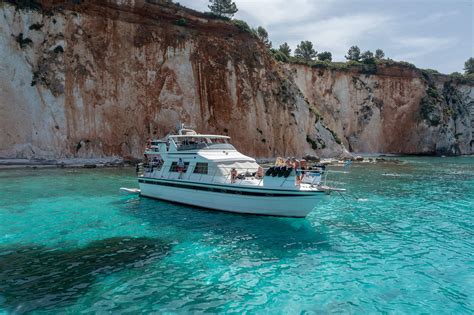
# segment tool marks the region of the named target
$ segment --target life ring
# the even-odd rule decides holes
[[[273,175],[272,174],[274,170],[274,167],[270,167],[265,173],[266,177],[267,176]]]
[[[288,167],[284,174],[285,179],[286,178],[289,177],[289,176],[291,173],[293,169],[291,166],[289,169]]]
[[[280,167],[275,167],[272,173],[272,177],[276,177],[278,174],[280,170]]]
[[[286,172],[287,168],[286,166],[282,167],[281,167],[278,173],[278,177],[282,177]]]

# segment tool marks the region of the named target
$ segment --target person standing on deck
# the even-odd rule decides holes
[[[182,175],[184,171],[185,165],[183,160],[181,159],[183,158],[179,158],[177,168],[179,173],[179,177],[177,178],[182,179]]]
[[[237,174],[237,170],[234,168],[233,167],[230,174],[231,176],[231,182],[232,184],[236,182]]]

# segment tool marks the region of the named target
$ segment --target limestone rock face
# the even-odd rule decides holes
[[[474,126],[472,125],[474,118],[470,116],[470,110],[474,115],[474,84],[463,83],[444,75],[429,75],[419,70],[401,66],[373,65],[366,69],[356,69],[336,70],[312,68],[304,65],[288,65],[287,67],[295,82],[308,100],[314,110],[320,114],[325,124],[338,135],[351,152],[360,153],[375,152],[380,153],[446,155],[474,154],[473,138]]]
[[[339,156],[346,152],[327,128],[317,122],[317,117],[295,84],[288,79],[286,70],[274,61],[264,46],[248,33],[227,22],[209,19],[205,15],[176,7],[163,1],[29,1],[35,5],[23,7],[6,3],[0,5],[0,158],[90,158],[116,156],[127,158],[141,158],[145,140],[149,137],[163,137],[181,122],[193,127],[199,132],[227,134],[239,150],[252,156],[263,157],[314,154],[325,156]]]
[[[182,122],[202,133],[228,134],[241,152],[258,157],[317,155],[323,157],[339,157],[348,155],[346,148],[358,153],[463,154],[473,153],[472,120],[469,111],[474,114],[474,90],[472,84],[456,82],[445,76],[427,76],[418,70],[405,67],[379,66],[369,71],[317,69],[302,65],[283,65],[274,60],[266,47],[250,34],[232,23],[214,19],[200,13],[158,0],[41,0],[21,1],[9,0],[0,3],[0,145],[0,158],[39,158],[48,159],[121,157],[132,159],[141,157],[145,140],[150,137],[161,138]]]

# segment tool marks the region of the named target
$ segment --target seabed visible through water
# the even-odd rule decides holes
[[[184,313],[192,312],[341,313],[474,313],[474,157],[440,158],[402,158],[403,164],[353,165],[349,173],[332,173],[328,178],[337,186],[349,189],[349,194],[328,196],[305,220],[239,215],[208,211],[119,193],[119,187],[137,187],[134,169],[28,169],[0,170],[0,312],[19,313],[32,311],[52,313],[103,312],[161,312]]]

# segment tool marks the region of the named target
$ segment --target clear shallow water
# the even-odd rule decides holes
[[[474,157],[455,158],[405,158],[403,165],[354,165],[349,174],[337,173],[329,177],[351,192],[343,198],[337,194],[331,195],[304,220],[235,215],[201,210],[117,193],[120,186],[136,187],[133,169],[69,170],[0,170],[0,312],[17,313],[30,311],[49,313],[161,311],[177,313],[196,312],[333,313],[474,313]]]

